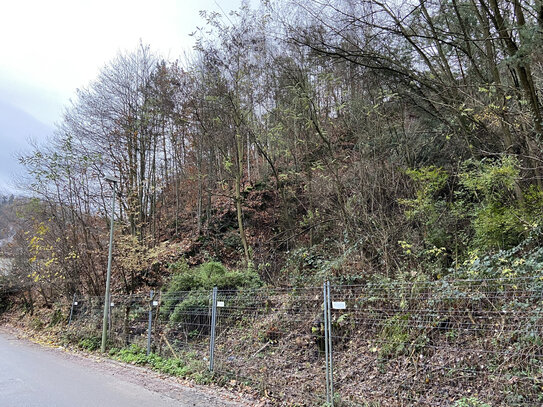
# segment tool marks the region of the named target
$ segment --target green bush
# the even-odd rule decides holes
[[[519,243],[525,230],[524,225],[519,220],[522,215],[518,208],[503,205],[495,203],[490,203],[477,209],[474,214],[473,227],[475,232],[474,241],[475,246],[484,250],[488,250],[504,248],[509,248]]]
[[[221,263],[215,262],[211,262],[205,263],[195,268],[189,268],[185,261],[181,261],[170,266],[170,269],[174,271],[172,278],[167,290],[164,295],[163,305],[161,309],[162,316],[169,319],[172,322],[181,322],[188,311],[204,308],[208,306],[210,297],[209,293],[215,286],[220,290],[237,290],[242,287],[257,287],[262,284],[258,275],[253,269],[249,268],[243,271],[235,270],[231,271],[224,267]]]
[[[400,356],[399,355],[405,352],[409,343],[410,336],[409,331],[409,314],[405,314],[401,315],[396,315],[386,320],[381,331],[380,336],[381,347],[380,348],[380,356],[384,358]]]
[[[145,349],[142,348],[137,345],[133,344],[128,347],[119,350],[117,354],[118,359],[124,362],[138,365],[142,365],[147,363],[147,357]]]
[[[411,199],[402,199],[398,202],[406,207],[405,215],[408,219],[422,222],[424,236],[427,243],[433,246],[439,247],[446,246],[452,238],[451,235],[451,225],[455,222],[449,207],[451,203],[447,201],[447,196],[444,192],[449,181],[449,175],[444,169],[431,166],[418,169],[410,169],[405,172],[411,179],[415,186],[415,198]]]
[[[463,165],[462,171],[459,175],[461,186],[472,203],[472,208],[465,208],[472,220],[474,235],[473,247],[483,250],[493,250],[508,249],[520,243],[537,224],[541,217],[541,210],[543,206],[543,193],[533,186],[521,191],[521,178],[518,161],[513,157],[506,156],[499,159],[493,160],[484,159],[480,161],[467,160]]]
[[[90,337],[81,339],[78,344],[80,347],[89,351],[95,351],[100,348],[101,344],[101,337],[97,336],[92,336]]]
[[[524,188],[520,166],[515,157],[504,156],[496,159],[465,160],[457,172],[431,166],[405,171],[415,186],[415,197],[398,201],[406,208],[405,213],[407,218],[416,222],[422,226],[422,244],[418,248],[416,240],[407,244],[414,246],[410,250],[412,254],[406,257],[407,261],[415,259],[423,263],[427,271],[434,262],[440,269],[446,269],[454,262],[457,266],[470,257],[470,253],[477,251],[493,252],[511,249],[527,238],[543,221],[543,191],[534,185]],[[444,255],[438,256],[423,256],[424,253],[432,252],[436,248]]]

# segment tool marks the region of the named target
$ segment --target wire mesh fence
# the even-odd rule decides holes
[[[214,373],[235,381],[246,382],[282,405],[323,405],[327,402],[339,406],[541,406],[543,402],[543,279],[536,277],[520,279],[441,280],[432,282],[394,282],[385,280],[358,285],[331,285],[329,300],[321,287],[218,290],[215,299],[209,290],[116,296],[112,296],[109,335],[110,347],[120,347],[133,344],[164,356],[196,361],[200,369],[213,368]],[[87,337],[98,336],[101,329],[104,298],[75,298],[70,328]],[[326,362],[328,346],[332,356],[330,367]],[[324,309],[327,303],[330,307],[329,319]],[[332,390],[326,374],[331,376]]]
[[[333,297],[347,302],[346,310],[335,310],[333,318],[334,333],[333,340],[336,351],[336,370],[335,383],[338,394],[356,403],[378,402],[382,405],[445,405],[540,406],[543,399],[541,375],[542,301],[541,278],[530,279],[466,280],[408,283],[393,283],[387,282],[362,286],[334,287]]]

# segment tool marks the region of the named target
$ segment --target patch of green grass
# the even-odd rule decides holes
[[[139,365],[145,365],[150,367],[154,370],[171,375],[186,378],[190,378],[201,384],[208,383],[211,381],[211,375],[207,373],[199,361],[191,360],[186,361],[181,359],[171,358],[166,358],[153,353],[147,355],[145,349],[136,345],[133,345],[119,350],[115,349],[110,351],[110,355],[116,359],[124,362]]]
[[[95,351],[100,348],[101,344],[101,338],[97,336],[92,336],[85,338],[81,339],[78,343],[79,347],[80,347],[89,351]]]

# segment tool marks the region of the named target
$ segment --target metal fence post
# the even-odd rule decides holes
[[[209,370],[213,373],[214,365],[214,354],[215,340],[216,324],[217,302],[217,287],[214,287],[212,294],[212,305],[211,326],[210,349],[210,359]]]
[[[153,302],[154,292],[152,289],[150,292],[150,300],[149,307],[148,322],[147,343],[147,356],[150,354],[151,350],[151,346],[152,326],[152,322]]]
[[[327,285],[327,296],[326,296],[328,304],[327,303],[328,321],[328,332],[327,334],[329,338],[328,340],[329,356],[329,375],[330,399],[330,403],[332,407],[334,406],[334,397],[333,374],[333,354],[332,325],[331,312],[332,304],[330,292],[330,283],[328,280]]]
[[[325,351],[325,357],[326,379],[326,400],[328,404],[331,402],[330,393],[329,356],[329,346],[328,323],[328,313],[327,284],[325,281],[323,284],[323,307],[324,329]]]
[[[71,308],[70,312],[68,325],[70,325],[72,320],[73,312],[74,307],[76,298],[76,293],[74,293],[72,301]]]

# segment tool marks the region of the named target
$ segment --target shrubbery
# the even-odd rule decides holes
[[[163,317],[167,317],[172,322],[181,322],[189,311],[208,307],[210,296],[210,292],[215,286],[220,290],[229,290],[236,291],[244,287],[259,287],[262,283],[255,270],[251,268],[244,270],[229,270],[220,263],[216,262],[211,262],[205,263],[195,268],[189,268],[185,261],[181,261],[171,265],[170,268],[174,273],[165,293],[161,312]]]
[[[543,194],[535,185],[522,190],[522,177],[519,164],[514,157],[505,156],[497,159],[468,160],[463,163],[457,172],[434,167],[426,167],[406,172],[415,185],[415,198],[400,200],[406,209],[407,218],[422,225],[423,248],[413,248],[412,252],[421,253],[437,249],[442,253],[446,253],[448,260],[439,264],[438,268],[445,269],[453,263],[457,268],[474,253],[482,252],[493,253],[511,249],[518,245],[537,229],[542,220]],[[420,255],[418,260],[425,260]],[[412,242],[401,242],[408,245]]]

